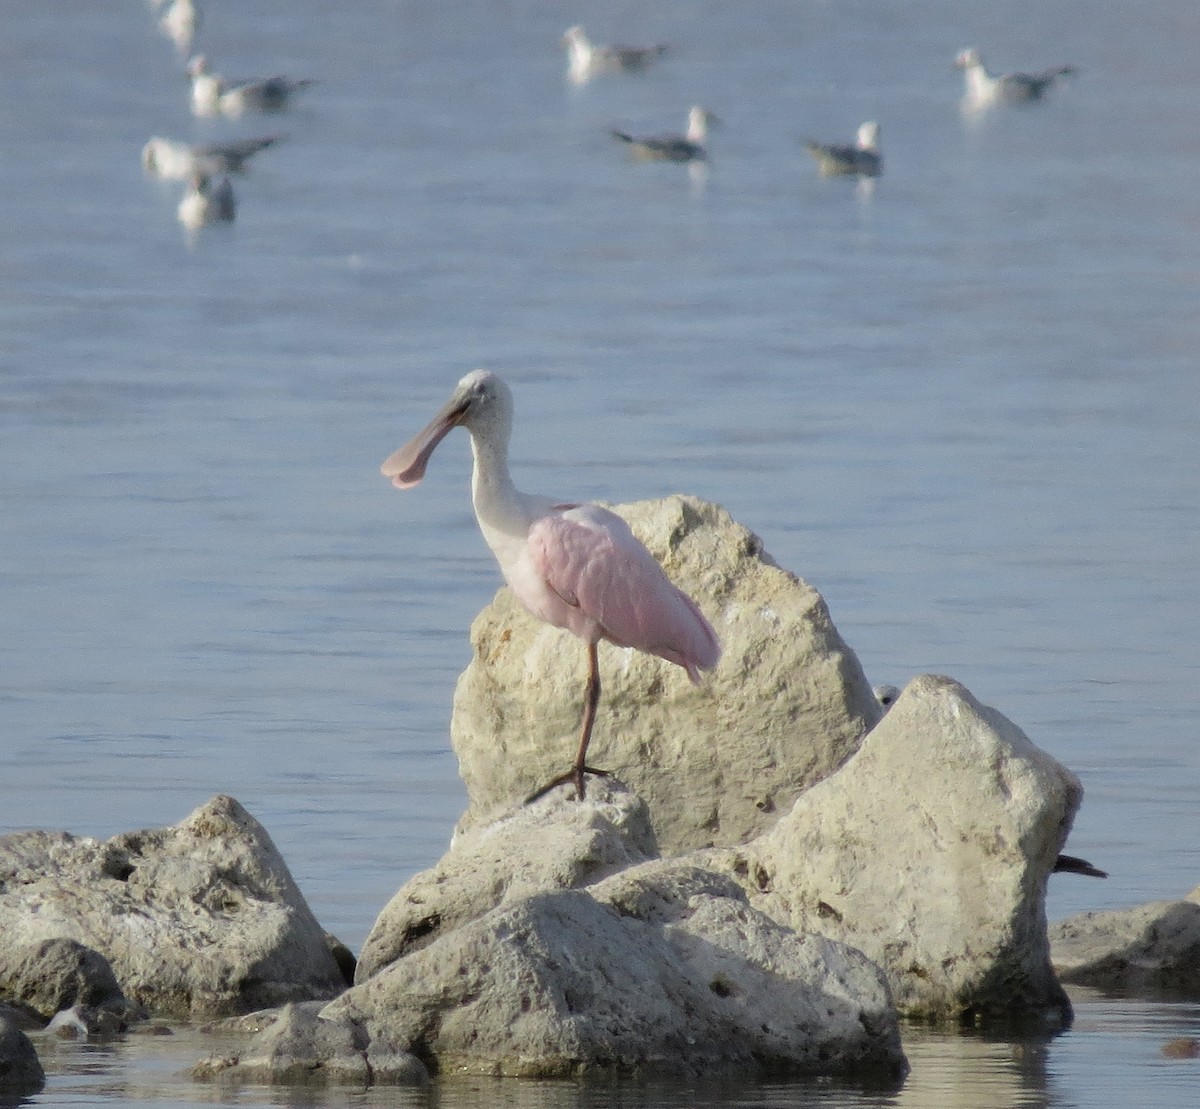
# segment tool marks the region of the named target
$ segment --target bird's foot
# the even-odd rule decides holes
[[[576,800],[584,800],[586,793],[584,774],[590,774],[603,777],[609,776],[609,772],[605,770],[584,765],[585,766],[575,766],[566,772],[556,777],[526,798],[523,804],[530,804],[540,799],[557,786],[570,782],[575,785],[575,794]]]

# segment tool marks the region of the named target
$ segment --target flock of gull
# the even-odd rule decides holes
[[[1060,78],[1074,74],[1073,66],[1061,66],[1037,73],[992,74],[977,49],[971,48],[961,51],[953,64],[964,72],[965,87],[964,106],[974,110],[997,104],[1017,104],[1040,100]],[[562,38],[568,53],[568,78],[580,85],[601,74],[642,73],[668,53],[667,45],[631,46],[622,44],[598,45],[591,42],[582,26],[572,26]],[[852,143],[833,143],[808,140],[803,143],[823,176],[845,176],[867,179],[880,176],[884,165],[879,145],[880,125],[875,120],[862,123]],[[613,138],[627,145],[634,158],[689,163],[707,159],[708,127],[718,120],[702,106],[691,107],[686,133],[636,137],[619,130],[611,130]]]
[[[190,233],[210,224],[233,222],[238,205],[229,175],[244,175],[250,158],[281,140],[279,133],[203,144],[193,144],[157,137],[149,139],[142,151],[142,163],[148,174],[166,180],[186,182],[186,189],[177,209],[178,219]],[[186,73],[190,83],[190,110],[196,118],[239,118],[247,115],[278,113],[287,109],[296,93],[314,83],[310,78],[297,79],[276,75],[265,78],[230,81],[211,71],[206,55],[190,53],[201,25],[201,15],[196,0],[148,0],[159,13],[159,27],[187,60]]]
[[[177,210],[178,219],[191,233],[208,224],[234,221],[237,203],[229,176],[244,174],[250,158],[281,140],[278,134],[195,145],[154,136],[144,147],[142,157],[146,172],[162,179],[188,182]],[[191,54],[201,21],[196,0],[148,0],[159,13],[159,25],[187,60],[186,71],[191,83],[191,113],[198,118],[237,118],[252,114],[278,113],[288,109],[295,94],[313,83],[311,79],[297,79],[278,75],[260,79],[229,81],[212,71],[205,54]],[[971,109],[1041,100],[1057,81],[1074,73],[1073,66],[1061,66],[1035,73],[991,74],[977,48],[961,50],[953,64],[965,74],[964,106]],[[581,25],[567,29],[562,40],[568,57],[567,78],[579,86],[601,75],[643,73],[669,53],[668,45],[593,44]],[[720,121],[706,107],[691,106],[684,133],[637,136],[616,128],[609,132],[636,160],[704,164],[708,157],[709,128]],[[852,143],[809,141],[802,143],[823,177],[849,177],[867,181],[879,177],[883,169],[879,122],[862,122]]]

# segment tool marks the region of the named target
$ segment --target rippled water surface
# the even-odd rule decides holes
[[[1087,792],[1070,848],[1112,872],[1108,882],[1055,878],[1050,916],[1183,895],[1200,881],[1196,713],[1200,441],[1200,207],[1195,8],[1190,2],[899,2],[595,3],[206,0],[200,44],[222,73],[316,76],[294,113],[273,120],[193,121],[180,62],[142,0],[61,0],[7,11],[0,52],[0,831],[56,826],[96,835],[177,821],[215,792],[233,792],[269,829],[322,922],[355,948],[396,886],[440,855],[465,800],[447,738],[453,683],[469,657],[467,627],[499,582],[470,514],[466,436],[448,439],[421,489],[400,495],[378,476],[378,462],[426,420],[460,374],[484,364],[506,375],[517,394],[516,477],[527,489],[620,501],[687,491],[721,503],[821,592],[873,681],[899,684],[925,670],[952,674],[1080,775]],[[1197,1030],[1196,1009],[1082,998],[1074,1030],[1042,1047],[909,1033],[910,1081],[887,1096],[818,1085],[721,1091],[723,1105],[1066,1105],[1185,1104],[1196,1064],[1162,1062],[1159,1043]],[[204,139],[285,130],[240,182],[238,222],[187,241],[174,216],[180,188],[145,178],[138,153],[150,135]],[[45,1104],[204,1100],[178,1078],[188,1040],[54,1048]],[[964,115],[953,54],[975,42],[999,69],[1075,62],[1079,77],[1034,109]],[[646,78],[568,86],[558,36],[578,20],[600,37],[670,42],[673,52]],[[719,113],[709,173],[627,162],[606,131],[680,128],[692,102]],[[432,1095],[446,1105],[694,1105],[701,1092],[462,1085]],[[881,121],[886,170],[873,192],[816,177],[799,137],[846,139],[865,118]]]

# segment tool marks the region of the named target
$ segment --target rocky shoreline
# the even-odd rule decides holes
[[[1071,1011],[1061,980],[1121,989],[1183,987],[1193,991],[1200,896],[1116,914],[1085,914],[1047,929],[1044,895],[1083,795],[1078,779],[955,681],[931,674],[913,679],[885,712],[815,589],[771,562],[758,539],[710,503],[678,496],[616,509],[711,618],[726,649],[719,671],[698,691],[659,660],[614,648],[601,651],[608,717],[597,726],[592,758],[612,774],[594,780],[583,803],[564,785],[532,805],[519,799],[568,763],[578,712],[578,676],[562,665],[561,633],[532,621],[503,590],[471,628],[475,656],[457,688],[451,734],[471,802],[443,859],[405,884],[381,912],[357,960],[319,925],[266,831],[233,797],[216,796],[173,827],[125,833],[103,842],[62,831],[31,831],[0,837],[0,1090],[34,1092],[44,1080],[34,1043],[41,1036],[117,1037],[140,1022],[209,1021],[239,1046],[195,1061],[194,1079],[222,1083],[420,1085],[446,1073],[564,1078],[589,1074],[868,1077],[898,1083],[906,1071],[901,1021],[1018,1025],[1048,1034],[1070,1025]]]

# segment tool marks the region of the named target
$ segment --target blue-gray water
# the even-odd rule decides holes
[[[900,684],[923,670],[952,674],[1081,776],[1087,793],[1069,848],[1112,872],[1107,882],[1056,877],[1049,915],[1184,895],[1200,881],[1196,715],[1200,452],[1200,142],[1196,128],[1200,20],[1191,1],[1119,1],[619,3],[206,0],[199,46],[231,77],[283,72],[320,80],[286,117],[193,121],[180,61],[143,0],[7,5],[0,46],[0,831],[54,826],[97,835],[176,821],[215,792],[234,793],[269,829],[322,922],[356,948],[395,887],[439,856],[465,801],[447,739],[452,685],[470,656],[466,628],[499,582],[470,514],[466,436],[446,441],[421,488],[400,494],[377,474],[380,460],[426,420],[461,373],[483,364],[506,375],[518,398],[515,475],[530,490],[622,501],[687,491],[721,503],[821,592],[873,681]],[[984,1105],[994,1079],[997,1105],[1185,1103],[1196,1064],[1160,1062],[1159,1042],[1200,1028],[1197,1009],[1081,999],[1076,1029],[1033,1055],[1010,1045],[912,1035],[913,1076],[893,1104]],[[181,188],[145,178],[138,153],[151,134],[198,140],[277,130],[289,136],[238,182],[239,220],[188,243],[174,215]],[[80,1058],[53,1071],[44,1104],[202,1097],[157,1075],[140,1050],[59,1049]],[[964,116],[953,55],[975,43],[997,69],[1077,63],[1080,75],[1038,107]],[[670,42],[673,52],[647,77],[568,86],[558,36],[575,21],[599,38]],[[707,180],[676,166],[630,165],[606,131],[679,129],[692,102],[721,116]],[[846,139],[869,117],[881,121],[886,171],[873,193],[815,176],[799,138]],[[443,1104],[679,1104],[663,1094],[441,1092]],[[847,1092],[811,1085],[724,1094],[728,1104],[857,1104]]]

